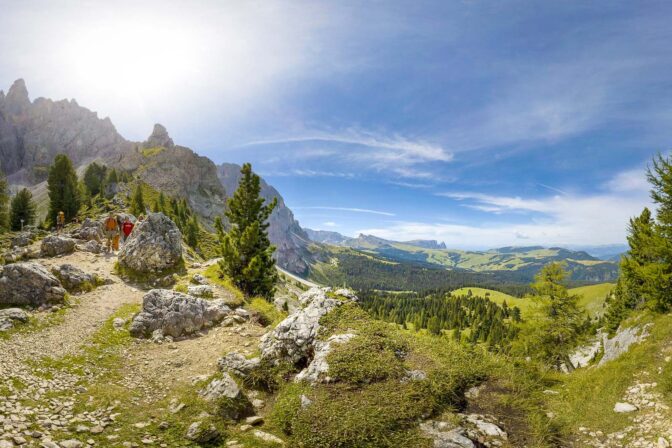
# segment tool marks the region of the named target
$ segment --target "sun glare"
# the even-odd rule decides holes
[[[87,90],[130,99],[146,99],[167,94],[170,90],[183,87],[188,83],[190,78],[201,70],[201,59],[203,44],[195,30],[183,25],[168,21],[159,22],[155,20],[117,20],[100,23],[80,29],[63,42],[62,51],[66,63],[64,69],[68,71],[68,76]]]

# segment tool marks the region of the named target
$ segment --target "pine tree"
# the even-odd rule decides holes
[[[100,165],[94,162],[87,167],[84,174],[83,181],[87,191],[91,197],[93,197],[99,194],[103,191],[107,174],[107,167],[104,165]]]
[[[224,228],[221,217],[220,216],[216,216],[214,222],[214,227],[219,238],[221,239],[225,233]]]
[[[8,211],[9,193],[8,182],[2,170],[0,170],[0,233],[2,233],[9,229],[9,209]]]
[[[11,229],[16,231],[22,229],[22,226],[27,226],[35,223],[36,206],[32,198],[32,194],[28,189],[24,188],[15,195],[11,202],[11,208],[10,217]]]
[[[441,327],[440,322],[437,316],[432,316],[428,321],[427,328],[430,334],[435,335],[440,335],[441,333]]]
[[[197,248],[198,244],[198,235],[199,231],[198,222],[194,215],[189,221],[186,228],[185,237],[188,245],[193,248]]]
[[[48,221],[54,223],[59,212],[64,212],[66,222],[76,217],[81,205],[81,198],[77,175],[69,158],[65,154],[60,154],[55,157],[54,162],[50,168],[47,182],[50,201]]]
[[[225,214],[231,225],[231,230],[221,238],[222,259],[219,263],[220,268],[246,296],[262,296],[268,300],[272,298],[277,277],[275,262],[272,257],[275,248],[270,243],[267,232],[268,225],[267,221],[277,203],[277,199],[273,199],[271,203],[264,205],[265,200],[260,195],[260,177],[253,173],[250,163],[245,163],[241,170],[242,177],[238,187],[234,194],[227,202],[227,209]]]
[[[142,188],[142,184],[140,181],[136,186],[133,196],[131,200],[130,213],[136,216],[144,215],[146,212]]]

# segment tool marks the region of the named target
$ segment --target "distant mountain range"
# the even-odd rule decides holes
[[[557,247],[547,248],[540,246],[516,247],[505,247],[483,251],[470,251],[447,249],[444,243],[431,240],[421,240],[401,242],[388,240],[371,235],[360,234],[357,238],[348,237],[335,232],[304,229],[313,241],[323,244],[349,248],[388,261],[399,263],[412,263],[430,268],[456,269],[474,272],[500,272],[507,271],[517,273],[521,281],[531,280],[544,264],[554,261],[563,261],[575,281],[598,282],[614,281],[618,274],[618,265],[613,261],[600,259],[584,251],[566,249]]]

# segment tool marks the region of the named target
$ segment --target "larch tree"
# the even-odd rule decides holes
[[[36,206],[33,200],[32,194],[29,189],[23,188],[11,200],[10,221],[11,229],[16,231],[22,229],[22,227],[34,224],[36,213]]]

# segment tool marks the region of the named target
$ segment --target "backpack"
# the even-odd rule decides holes
[[[106,230],[111,231],[116,230],[117,228],[117,221],[116,219],[112,217],[108,217],[106,221],[105,222],[105,226]]]

